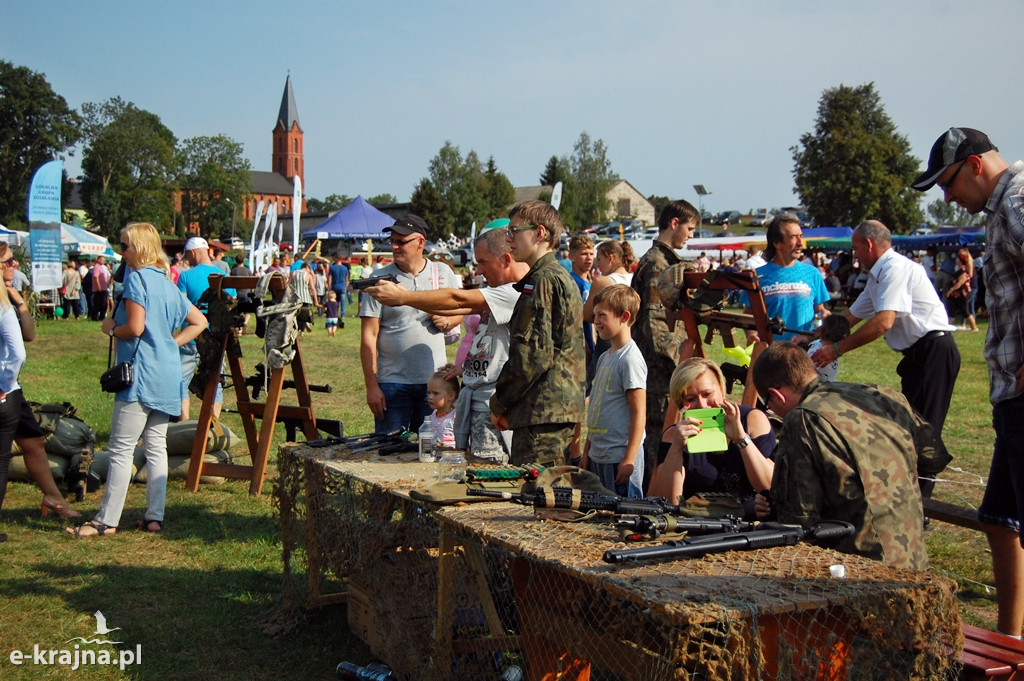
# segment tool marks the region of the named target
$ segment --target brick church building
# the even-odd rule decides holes
[[[290,76],[287,76],[277,120],[272,132],[272,171],[251,171],[252,185],[251,200],[246,203],[243,213],[246,220],[250,222],[254,219],[256,207],[260,201],[264,201],[264,214],[269,205],[276,202],[278,215],[291,215],[293,211],[294,178],[299,178],[305,188],[304,169],[303,132],[299,121]],[[306,200],[303,196],[301,210],[304,214],[307,209]]]

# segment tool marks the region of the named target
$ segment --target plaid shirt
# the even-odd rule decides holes
[[[986,301],[990,322],[984,353],[990,371],[990,399],[993,404],[1019,396],[1015,372],[1024,364],[1024,162],[1018,161],[1005,171],[983,209],[989,214],[986,226],[987,253],[983,269],[986,291]]]

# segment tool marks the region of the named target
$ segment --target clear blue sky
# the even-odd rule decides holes
[[[270,139],[286,77],[290,71],[305,141],[305,195],[322,199],[330,193],[368,196],[388,192],[405,201],[445,141],[494,161],[516,186],[536,184],[548,158],[570,154],[581,130],[606,143],[613,170],[643,192],[697,201],[692,185],[703,184],[713,193],[704,202],[712,210],[772,207],[794,203],[791,148],[814,124],[818,102],[825,88],[874,82],[887,112],[919,158],[924,160],[934,139],[951,124],[985,130],[1010,162],[1024,157],[1024,75],[1019,54],[1024,28],[1024,5],[1018,0],[977,2],[902,0],[735,2],[633,1],[318,2],[218,1],[139,2],[35,0],[0,4],[0,58],[45,74],[52,87],[74,107],[118,96],[158,115],[179,139],[222,133],[242,143],[254,170],[270,170]],[[79,162],[70,158],[67,169],[74,174]]]

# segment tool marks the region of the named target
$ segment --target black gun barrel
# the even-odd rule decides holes
[[[606,551],[602,559],[609,563],[618,563],[652,559],[671,559],[685,557],[700,557],[708,554],[736,550],[751,550],[781,546],[790,546],[807,539],[817,542],[834,542],[853,534],[854,528],[851,524],[838,521],[825,521],[806,531],[802,526],[776,523],[761,523],[752,531],[703,536],[666,542],[658,546]]]
[[[655,515],[667,513],[678,514],[680,510],[679,506],[670,504],[659,498],[643,499],[630,499],[612,495],[607,495],[566,487],[540,487],[535,494],[498,492],[468,488],[466,494],[474,496],[486,496],[514,501],[524,504],[531,504],[538,508],[552,508],[577,510],[585,512],[592,511],[605,511],[622,515]]]
[[[389,274],[376,277],[363,278],[350,281],[351,289],[359,291],[378,284],[383,281],[387,281],[398,284],[398,278],[393,274]]]

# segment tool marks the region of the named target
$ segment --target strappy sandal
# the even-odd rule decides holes
[[[96,536],[104,536],[111,530],[115,531],[109,534],[115,534],[117,528],[116,526],[109,526],[94,520],[82,524],[74,528],[65,528],[68,533],[80,538],[86,538]],[[90,527],[96,531],[96,535],[82,535],[81,532],[84,527]]]
[[[146,532],[157,533],[162,532],[163,528],[163,522],[158,520],[142,519],[136,524],[136,529]],[[152,524],[156,524],[157,528],[153,529],[149,528]]]

